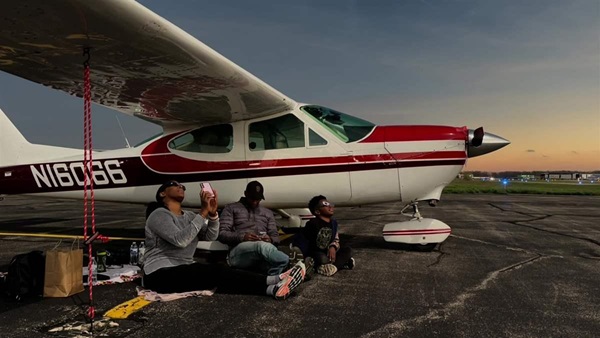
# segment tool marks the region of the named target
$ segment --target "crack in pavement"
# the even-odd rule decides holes
[[[425,322],[448,318],[454,311],[464,307],[466,301],[475,296],[480,292],[488,288],[490,283],[499,277],[501,273],[507,272],[518,269],[524,266],[532,264],[537,261],[552,257],[538,254],[535,256],[522,261],[491,272],[479,284],[467,289],[466,291],[458,295],[455,300],[449,303],[442,309],[431,309],[426,314],[412,318],[395,321],[361,336],[364,337],[398,336],[410,329]]]
[[[436,261],[426,266],[427,267],[429,267],[437,265],[441,262],[442,258],[447,254],[446,252],[442,250],[445,241],[438,245],[438,249],[434,251],[438,251],[439,253],[438,258],[437,256]]]
[[[600,246],[600,241],[594,240],[594,239],[567,234],[556,231],[540,228],[527,224],[523,224],[523,222],[529,222],[547,219],[548,218],[553,217],[553,215],[544,215],[544,216],[532,218],[533,219],[518,221],[508,221],[508,223],[523,227],[524,227],[548,233],[580,240],[588,242]],[[491,206],[500,210],[504,212],[512,212],[526,216],[531,217],[533,216],[523,212],[517,211],[507,210],[503,208],[492,203],[487,203]]]
[[[591,255],[586,253],[582,253],[575,257],[577,257],[587,259],[596,260],[600,260],[600,257],[594,256]]]
[[[500,244],[472,238],[462,236],[454,234],[451,234],[450,237],[461,239],[465,240],[494,246],[500,248],[507,249],[507,250],[523,252],[529,254],[538,255],[545,256],[547,256],[542,254],[518,247],[512,247],[505,245]],[[559,256],[557,256],[561,258],[563,257]]]
[[[536,230],[544,232],[561,236],[567,237],[584,241],[600,246],[600,242],[590,238],[576,236],[555,231],[539,228],[531,225],[523,224],[519,223],[522,221],[510,221],[507,223],[510,223],[519,226],[525,227]]]
[[[462,236],[453,234],[449,236],[452,237],[469,241],[476,242],[497,247],[508,250],[521,252],[538,256],[550,258],[559,258],[564,259],[564,256],[558,255],[553,255],[545,254],[534,251],[529,250],[518,247],[512,247],[496,243],[486,241],[467,237]]]

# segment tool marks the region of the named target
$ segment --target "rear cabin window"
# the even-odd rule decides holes
[[[220,124],[222,125],[217,125],[200,128],[184,134],[170,141],[168,146],[171,149],[190,152],[203,153],[227,153],[231,151],[233,146],[233,127],[229,124]]]

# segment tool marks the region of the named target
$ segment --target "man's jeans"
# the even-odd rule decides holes
[[[262,272],[266,271],[268,275],[279,275],[288,265],[290,256],[278,250],[276,246],[270,243],[262,241],[249,241],[247,242],[242,242],[230,250],[228,258],[229,265],[234,268],[251,269],[257,269]]]

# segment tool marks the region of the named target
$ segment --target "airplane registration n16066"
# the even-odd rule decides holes
[[[83,187],[85,183],[84,174],[84,162],[73,162],[69,163],[60,163],[29,165],[33,177],[38,188],[67,187],[72,187],[74,186]],[[92,177],[95,186],[102,186],[111,184],[115,185],[127,183],[127,178],[120,166],[119,160],[113,159],[114,160],[96,161],[92,161],[91,169]]]

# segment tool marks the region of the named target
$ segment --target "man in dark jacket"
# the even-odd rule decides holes
[[[277,246],[280,241],[276,223],[272,211],[259,205],[264,198],[264,187],[257,181],[251,181],[247,186],[243,197],[238,202],[227,205],[223,210],[220,216],[220,224],[219,241],[229,245],[230,249],[228,260],[230,267],[266,271],[268,275],[279,275],[288,265],[290,256],[278,250]]]
[[[307,222],[303,232],[305,237],[308,242],[308,255],[314,259],[317,272],[322,275],[331,276],[341,268],[353,269],[355,265],[355,261],[352,257],[352,252],[350,247],[341,247],[340,245],[337,221],[333,218],[334,210],[334,204],[327,201],[325,196],[320,195],[312,198],[309,202],[308,207],[311,213],[317,217]]]

